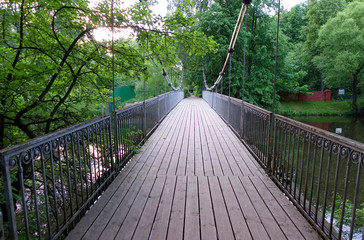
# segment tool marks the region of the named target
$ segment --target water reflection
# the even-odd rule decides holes
[[[343,116],[300,116],[296,117],[292,117],[292,118],[301,122],[306,123],[311,125],[340,135],[360,142],[364,143],[364,117],[359,118]],[[341,128],[341,133],[339,132]]]

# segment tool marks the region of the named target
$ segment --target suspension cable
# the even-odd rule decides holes
[[[226,68],[232,53],[234,52],[235,46],[241,27],[243,21],[245,17],[248,7],[252,0],[242,0],[242,6],[236,23],[231,39],[228,50],[227,49],[228,53],[224,64],[222,70],[219,74],[219,76],[212,87],[208,87],[206,80],[205,78],[204,80],[205,88],[210,91],[214,89],[220,82],[222,80],[223,76],[225,73]]]
[[[171,89],[175,91],[179,91],[181,88],[183,80],[183,76],[184,72],[183,61],[182,64],[181,79],[177,88],[175,88],[170,80],[169,75],[168,77],[168,73],[163,65],[163,63],[161,60],[160,63],[162,67],[163,75],[165,79],[166,82]]]
[[[243,65],[243,74],[242,91],[242,101],[244,102],[245,86],[245,79],[246,63],[246,53],[247,37],[247,17],[245,20],[245,26],[244,43],[244,48]]]

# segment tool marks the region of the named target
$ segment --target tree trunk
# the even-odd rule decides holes
[[[354,74],[353,78],[352,91],[352,107],[354,111],[355,116],[356,115],[359,115],[359,110],[357,104],[357,86],[359,82],[358,77],[359,74],[357,73],[358,74]]]
[[[320,74],[321,84],[321,91],[324,91],[325,89],[325,84],[324,80],[322,76],[322,74]]]

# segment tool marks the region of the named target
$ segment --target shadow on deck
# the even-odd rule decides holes
[[[184,100],[170,113],[133,159],[127,165],[96,203],[76,226],[66,239],[209,239],[320,239],[319,235],[295,208],[258,165],[255,160],[231,130],[209,106],[204,100],[192,97]]]

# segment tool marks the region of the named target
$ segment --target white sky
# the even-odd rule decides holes
[[[167,0],[158,0],[158,3],[160,3],[152,8],[152,9],[154,12],[163,16],[165,16],[167,11]],[[300,3],[306,2],[306,0],[281,0],[281,5],[285,8],[283,9],[289,10],[294,6]],[[131,0],[134,1],[136,0]],[[277,1],[279,0],[275,0]]]
[[[284,6],[285,9],[288,10],[289,10],[294,6],[298,4],[306,2],[306,0],[281,0],[281,5]]]

